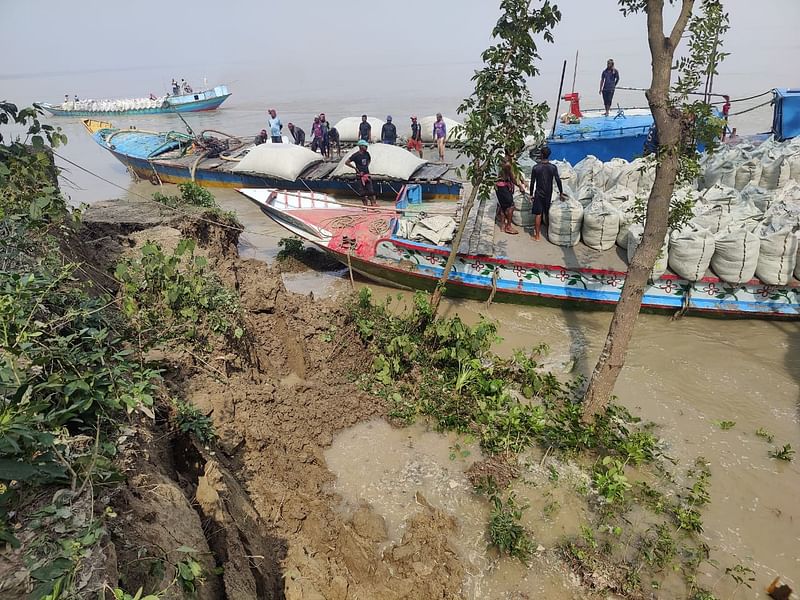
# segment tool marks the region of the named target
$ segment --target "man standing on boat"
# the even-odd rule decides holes
[[[392,123],[392,119],[391,115],[387,115],[386,119],[386,123],[382,126],[381,135],[381,142],[385,144],[395,145],[397,138],[397,133],[396,126]]]
[[[436,113],[436,119],[433,125],[433,137],[437,147],[440,161],[445,161],[445,145],[447,133],[446,123],[443,121],[443,117],[441,113]]]
[[[323,157],[330,158],[330,135],[331,127],[330,123],[327,119],[325,113],[320,113],[319,117],[320,129],[322,134],[320,147]]]
[[[412,152],[416,151],[421,159],[423,156],[421,129],[421,125],[418,123],[416,115],[410,116],[411,122],[411,136],[407,144],[407,149]]]
[[[345,165],[354,168],[357,174],[356,185],[356,194],[361,197],[364,205],[376,206],[376,201],[374,187],[369,172],[369,166],[371,161],[371,157],[368,151],[368,142],[362,139],[357,142],[358,150],[354,153],[346,160]]]
[[[281,135],[283,126],[281,120],[277,116],[276,109],[272,108],[268,111],[269,116],[268,123],[268,127],[270,131],[271,139],[272,143],[282,143],[282,139]]]
[[[303,129],[297,126],[290,122],[287,126],[290,132],[293,137],[295,145],[304,146],[305,138],[305,133]]]
[[[545,226],[549,226],[548,219],[553,190],[553,183],[555,179],[562,201],[565,197],[562,183],[556,166],[549,161],[551,149],[546,146],[542,149],[540,161],[533,168],[531,176],[531,185],[530,192],[532,199],[532,212],[534,216],[534,240],[539,241],[543,219]]]
[[[359,141],[371,142],[371,126],[369,122],[366,114],[362,115],[362,120],[359,126]]]
[[[616,86],[619,81],[619,72],[614,68],[614,59],[609,59],[607,62],[607,68],[601,73],[600,90],[600,94],[602,95],[605,109],[605,116],[609,116],[609,112],[611,107]]]
[[[514,235],[519,233],[513,226],[512,218],[515,209],[514,200],[514,196],[515,186],[519,186],[523,191],[527,185],[522,177],[514,170],[512,154],[507,151],[496,182],[496,192],[501,219],[501,228],[506,233]]]

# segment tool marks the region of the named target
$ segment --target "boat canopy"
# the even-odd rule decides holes
[[[795,137],[800,135],[800,88],[789,89],[787,88],[777,88],[773,90],[774,94],[774,115],[772,131],[777,141],[781,141]]]

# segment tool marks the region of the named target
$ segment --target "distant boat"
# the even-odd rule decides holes
[[[193,112],[215,110],[231,95],[226,85],[220,85],[213,88],[201,91],[173,96],[167,95],[155,98],[138,98],[128,99],[67,101],[57,105],[46,103],[38,104],[45,110],[56,116],[90,117],[95,116],[126,116],[160,114],[179,112]]]
[[[134,129],[114,128],[111,123],[99,120],[83,119],[84,125],[97,143],[125,165],[133,176],[154,183],[181,183],[193,181],[203,186],[218,187],[282,188],[286,189],[319,192],[327,194],[354,196],[355,173],[338,175],[342,160],[330,159],[324,160],[320,155],[287,143],[279,144],[287,150],[295,149],[313,157],[291,178],[281,178],[259,170],[243,171],[236,166],[251,150],[261,147],[231,136],[221,138],[219,132],[202,132],[196,137],[180,132],[170,131],[157,133]],[[462,183],[448,176],[453,167],[449,164],[420,161],[420,166],[405,177],[372,175],[376,196],[394,199],[405,184],[418,184],[425,200],[459,200],[462,189]],[[401,159],[411,156],[404,148],[392,147]]]
[[[588,307],[612,307],[618,302],[628,267],[615,250],[596,252],[585,246],[563,248],[542,240],[533,244],[527,236],[503,234],[494,224],[493,213],[489,205],[488,235],[496,242],[489,256],[476,252],[472,246],[459,252],[447,281],[445,295],[520,304],[548,304],[560,307],[566,304]],[[407,239],[399,234],[402,212],[393,208],[363,208],[345,204],[320,194],[264,189],[239,189],[241,193],[258,205],[265,214],[289,231],[366,277],[379,283],[409,289],[433,291],[447,261],[451,246]],[[729,284],[711,275],[693,283],[667,272],[645,288],[642,300],[643,310],[727,317],[769,318],[797,320],[800,316],[800,284],[795,280],[785,286],[769,286],[756,279],[740,284]]]

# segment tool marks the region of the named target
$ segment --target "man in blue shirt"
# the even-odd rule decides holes
[[[619,81],[619,72],[614,68],[614,59],[609,59],[607,62],[607,68],[601,73],[600,92],[603,98],[605,110],[605,116],[609,116],[609,111],[611,107],[616,86]]]
[[[282,138],[281,134],[283,126],[281,120],[277,116],[276,109],[272,108],[268,110],[269,117],[268,124],[272,143],[282,143]]]

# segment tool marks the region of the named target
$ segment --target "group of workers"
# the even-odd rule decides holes
[[[309,147],[314,151],[319,151],[326,158],[331,158],[331,147],[335,145],[338,155],[341,156],[341,150],[339,133],[335,127],[331,126],[324,113],[315,116],[311,128],[312,138]],[[269,141],[273,143],[282,143],[283,139],[282,133],[283,125],[275,109],[268,109],[268,128],[261,131],[254,140],[257,145]],[[437,113],[432,132],[440,160],[444,161],[445,157],[447,126],[441,113]],[[406,143],[407,150],[418,154],[421,159],[423,157],[422,130],[416,115],[411,115],[411,134]],[[398,132],[391,115],[387,115],[386,120],[376,141],[385,144],[396,145],[398,140]],[[363,114],[358,129],[358,141],[373,142],[372,127],[368,120],[368,116]],[[304,146],[306,139],[305,130],[289,122],[287,126],[292,138],[292,143]]]
[[[172,94],[174,96],[185,94],[189,94],[193,93],[192,87],[182,78],[179,83],[173,78],[171,82]]]

